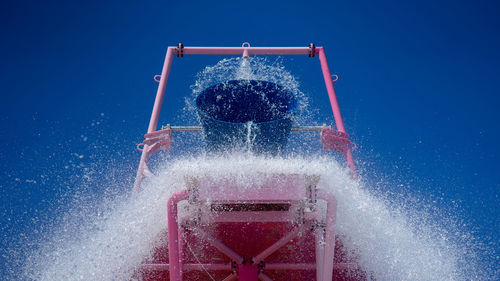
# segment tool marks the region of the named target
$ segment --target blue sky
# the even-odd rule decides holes
[[[287,1],[282,3],[270,1],[4,1],[0,5],[1,36],[0,121],[0,218],[2,249],[22,239],[21,232],[29,237],[54,215],[63,210],[72,186],[85,184],[86,167],[116,167],[128,182],[132,177],[140,154],[134,149],[146,130],[157,84],[152,80],[153,75],[160,73],[166,48],[181,42],[186,46],[240,46],[242,42],[250,42],[254,46],[305,46],[311,42],[325,47],[332,72],[340,76],[336,88],[347,130],[360,148],[355,156],[366,180],[376,182],[383,178],[390,182],[389,190],[403,194],[411,192],[428,201],[437,200],[438,207],[452,211],[485,243],[494,242],[497,252],[500,226],[499,115],[500,92],[497,85],[500,73],[499,4],[493,1]],[[174,60],[173,70],[162,121],[169,122],[176,118],[197,72],[207,65],[216,63],[220,58],[185,57],[182,61]],[[305,58],[295,58],[284,62],[312,99],[311,106],[319,109],[318,120],[331,120],[325,92],[319,72],[319,63]],[[99,192],[99,186],[90,183],[90,192]],[[3,265],[7,258],[0,257]]]

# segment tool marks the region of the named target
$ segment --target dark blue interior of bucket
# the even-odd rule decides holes
[[[257,153],[278,154],[286,144],[292,125],[291,115],[296,106],[296,100],[293,94],[277,84],[271,82],[256,80],[233,80],[217,84],[206,89],[196,98],[196,104],[209,150],[214,151],[224,151],[239,147],[248,148]]]

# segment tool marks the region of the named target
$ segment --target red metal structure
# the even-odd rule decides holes
[[[341,245],[335,238],[335,227],[337,203],[335,197],[317,186],[319,178],[314,176],[288,175],[272,175],[259,184],[243,190],[235,179],[222,181],[195,177],[185,180],[186,189],[176,193],[167,201],[168,241],[156,250],[153,259],[146,261],[136,273],[137,277],[146,280],[234,280],[249,281],[264,280],[365,280],[365,275],[353,260],[347,260]],[[140,191],[142,179],[152,175],[147,166],[150,155],[162,149],[169,150],[172,143],[172,134],[176,131],[202,131],[201,127],[167,126],[157,131],[159,116],[172,63],[174,56],[181,58],[186,55],[239,55],[245,57],[253,55],[305,55],[319,59],[336,126],[336,130],[326,126],[292,126],[292,131],[318,131],[324,150],[334,150],[343,154],[354,178],[356,174],[352,153],[352,145],[345,130],[337,100],[331,75],[327,62],[324,48],[311,44],[307,47],[251,47],[247,42],[240,47],[185,47],[181,44],[168,48],[161,76],[158,89],[145,141],[138,146],[142,153],[134,187],[136,192]],[[184,201],[186,212],[178,213],[178,204]],[[323,201],[327,208],[318,208],[318,201]]]

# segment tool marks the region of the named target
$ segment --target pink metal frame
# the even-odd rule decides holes
[[[170,264],[144,264],[142,269],[169,270],[170,280],[183,281],[183,271],[196,270],[223,270],[233,272],[223,280],[240,280],[244,281],[273,280],[262,271],[267,270],[316,270],[317,280],[326,281],[332,280],[334,269],[343,269],[353,267],[350,263],[334,264],[335,232],[337,202],[334,196],[320,189],[307,195],[327,202],[325,227],[315,229],[316,245],[316,264],[292,263],[264,263],[265,259],[298,236],[300,232],[306,231],[317,222],[316,215],[312,215],[301,224],[296,225],[291,231],[260,253],[253,257],[251,263],[245,263],[244,258],[222,242],[199,228],[197,237],[211,244],[222,253],[231,259],[232,263],[226,264],[184,264],[182,256],[182,230],[179,220],[177,206],[179,202],[190,198],[190,191],[184,190],[177,192],[167,202],[169,255]],[[283,195],[293,193],[288,189],[274,188],[268,190],[269,196],[242,199],[240,202],[250,203],[254,202],[274,202]],[[200,193],[199,198],[208,202],[218,201],[223,202],[237,202],[233,193],[215,194],[211,197],[208,192]],[[252,219],[256,221],[286,221],[293,220],[293,212],[288,213],[288,218],[282,219],[271,216],[266,212],[255,212],[257,216]],[[293,183],[281,182],[280,179],[272,179],[275,185],[283,185],[289,187],[305,187],[304,181],[297,180]],[[294,198],[289,197],[284,201],[291,202],[304,200],[304,194],[299,194]],[[207,187],[199,186],[200,189],[210,189],[211,186],[215,187],[220,186],[220,182],[209,182]],[[240,221],[236,216],[233,221]]]
[[[331,149],[341,152],[345,156],[348,167],[352,170],[354,179],[356,176],[356,170],[352,154],[352,147],[345,129],[334,87],[332,77],[337,81],[337,75],[331,75],[327,61],[324,47],[315,47],[312,45],[309,47],[250,47],[249,43],[245,43],[240,47],[184,47],[180,44],[176,47],[168,47],[161,74],[159,78],[159,84],[145,140],[142,144],[143,148],[134,186],[134,190],[138,191],[143,178],[151,174],[147,166],[150,156],[157,151],[161,149],[170,149],[170,145],[172,140],[172,130],[168,129],[157,131],[159,117],[165,95],[165,91],[173,59],[176,54],[179,58],[185,55],[241,55],[245,57],[252,55],[308,55],[311,57],[318,55],[329,99],[337,130],[326,128],[321,129],[321,139],[324,149]],[[155,76],[155,81],[158,81],[157,76]]]
[[[183,264],[183,231],[180,225],[177,207],[179,202],[197,196],[202,200],[210,201],[255,203],[283,201],[297,206],[306,201],[308,196],[313,196],[306,188],[306,183],[299,177],[290,176],[284,178],[270,179],[269,186],[276,186],[278,182],[287,187],[283,189],[265,188],[266,183],[259,187],[247,189],[243,192],[236,192],[227,193],[210,190],[210,182],[201,181],[196,194],[190,189],[177,192],[168,200],[167,207],[168,222],[169,264],[144,264],[142,268],[152,270],[168,270],[172,281],[182,281],[183,271],[194,270],[227,270],[233,272],[223,280],[232,280],[253,281],[258,280],[273,280],[262,270],[316,270],[317,280],[332,280],[333,270],[337,268],[350,268],[351,264],[334,264],[335,230],[337,201],[332,195],[321,190],[314,191],[314,197],[327,202],[326,221],[314,230],[316,242],[316,264],[264,263],[265,259],[297,236],[300,232],[311,228],[313,223],[319,223],[318,218],[323,217],[314,212],[305,219],[305,223],[297,223],[294,229],[259,254],[253,257],[250,264],[244,262],[244,258],[216,238],[205,232],[201,228],[197,230],[199,237],[211,244],[219,251],[231,259],[231,264]],[[139,190],[143,178],[151,175],[147,165],[150,155],[162,149],[170,149],[173,131],[199,131],[196,127],[168,127],[157,130],[159,118],[169,74],[174,56],[195,55],[242,55],[246,57],[252,55],[308,55],[312,57],[318,55],[337,130],[327,127],[303,127],[291,131],[320,131],[323,149],[338,151],[344,155],[348,166],[356,178],[356,172],[352,154],[352,144],[345,130],[325,52],[323,47],[263,47],[252,47],[246,42],[242,47],[182,47],[168,47],[161,75],[155,78],[159,85],[145,140],[138,147],[142,152],[134,188],[135,192]],[[273,212],[255,211],[243,215],[239,212],[220,214],[210,219],[221,222],[254,221],[263,221],[292,222],[297,219],[290,213],[277,211]],[[232,186],[232,182],[216,183],[216,186]]]

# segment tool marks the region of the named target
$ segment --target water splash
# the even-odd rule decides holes
[[[267,176],[275,174],[289,174],[320,175],[320,181],[318,186],[334,194],[338,201],[337,229],[338,234],[349,253],[358,257],[360,265],[378,280],[466,280],[477,274],[481,274],[473,260],[467,260],[466,248],[453,244],[441,230],[420,224],[409,214],[394,211],[392,207],[366,191],[360,183],[353,180],[345,173],[345,169],[334,161],[324,158],[264,158],[242,153],[229,156],[219,157],[190,157],[178,160],[163,168],[157,178],[145,184],[143,191],[133,198],[121,198],[115,202],[109,212],[93,218],[93,227],[82,231],[77,225],[66,225],[67,230],[75,234],[74,239],[60,241],[55,237],[46,248],[33,255],[25,276],[33,280],[130,280],[140,264],[151,255],[154,248],[159,242],[159,237],[166,228],[166,203],[169,196],[176,190],[184,188],[185,177],[202,177],[209,176],[213,179],[237,179],[241,186],[252,186]],[[469,264],[466,269],[462,266]]]
[[[474,260],[474,253],[469,249],[475,247],[473,239],[466,241],[454,238],[465,234],[464,230],[450,231],[437,224],[426,223],[433,218],[422,217],[421,213],[414,211],[418,206],[407,206],[380,199],[380,195],[370,193],[363,183],[352,181],[343,167],[329,157],[302,157],[266,158],[243,153],[214,157],[188,155],[167,160],[158,171],[158,176],[144,183],[142,192],[133,197],[120,196],[102,206],[102,202],[89,202],[78,209],[103,209],[86,216],[70,213],[67,221],[62,224],[56,233],[48,233],[44,241],[36,249],[32,249],[19,280],[131,280],[134,272],[143,261],[151,257],[153,249],[160,243],[166,227],[166,202],[170,195],[184,187],[185,176],[204,176],[237,179],[240,185],[253,185],[268,174],[300,174],[320,176],[319,186],[335,195],[338,202],[337,232],[349,254],[357,257],[361,266],[378,280],[494,280],[496,273]],[[188,116],[195,117],[194,99],[203,89],[221,82],[238,79],[254,79],[277,83],[293,93],[299,101],[297,121],[306,120],[311,117],[307,105],[307,98],[299,89],[299,84],[291,74],[286,71],[279,60],[272,63],[259,57],[226,59],[201,71],[196,82],[192,87],[193,95],[187,99]],[[303,142],[309,145],[313,142]]]
[[[240,65],[237,70],[235,79],[236,78],[238,80],[256,80],[256,76],[253,74],[252,69],[250,63],[250,58],[247,57],[245,58],[240,59]]]
[[[217,84],[233,80],[257,80],[271,82],[280,85],[287,91],[291,92],[298,102],[294,117],[297,124],[310,124],[312,119],[311,111],[308,106],[309,102],[307,97],[299,88],[300,84],[291,73],[286,70],[280,58],[270,62],[267,58],[257,57],[250,57],[246,58],[238,57],[236,58],[223,59],[213,66],[208,66],[196,75],[197,79],[191,87],[192,95],[186,99],[186,105],[184,109],[184,118],[188,120],[195,120],[199,121],[196,116],[196,110],[195,99],[204,89]]]
[[[256,129],[252,121],[248,122],[247,122],[246,126],[247,130],[246,145],[246,149],[247,151],[251,151],[253,144],[258,133],[258,132],[255,131],[259,129],[257,127]]]

